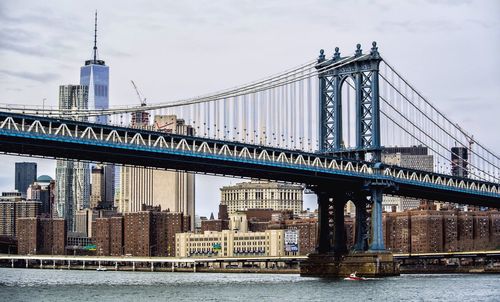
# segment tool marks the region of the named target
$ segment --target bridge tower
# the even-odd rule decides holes
[[[383,238],[382,211],[382,195],[385,190],[394,188],[392,184],[384,181],[369,182],[341,188],[332,184],[323,184],[313,188],[318,197],[318,242],[316,253],[309,255],[309,259],[301,267],[301,275],[312,276],[339,276],[348,274],[354,270],[366,275],[383,276],[396,274],[392,254],[386,253]],[[369,54],[364,54],[359,43],[353,56],[342,57],[337,46],[331,59],[326,58],[323,50],[321,50],[316,66],[319,76],[319,106],[320,128],[319,132],[320,152],[334,156],[348,157],[353,159],[373,161],[373,171],[381,171],[381,154],[379,96],[379,67],[381,60],[376,42],[373,43]],[[355,132],[355,146],[351,148],[344,145],[343,128],[342,87],[352,80],[355,114],[354,122]],[[347,249],[345,240],[344,219],[344,206],[349,200],[355,203],[356,209],[355,244],[351,254]],[[370,228],[367,224],[367,205],[371,204]],[[371,234],[367,234],[369,228]]]
[[[369,54],[363,54],[360,43],[358,44],[354,56],[346,57],[341,57],[339,47],[335,48],[335,53],[331,59],[326,59],[323,49],[321,50],[316,67],[319,73],[319,101],[320,131],[319,135],[320,147],[320,152],[327,153],[353,153],[359,159],[365,159],[365,154],[371,154],[371,159],[376,162],[380,161],[381,148],[380,137],[379,92],[379,67],[381,60],[376,42],[372,42],[372,47]],[[342,111],[342,87],[349,78],[353,80],[355,93],[355,137],[356,141],[354,149],[348,149],[343,143],[342,124],[343,120]]]

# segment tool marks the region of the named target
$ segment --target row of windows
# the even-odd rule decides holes
[[[108,86],[106,85],[96,85],[94,86],[95,92],[94,90],[95,96],[100,96],[107,97],[108,95]]]
[[[222,196],[223,200],[232,200],[245,199],[243,200],[254,199],[258,200],[267,199],[293,199],[298,200],[302,199],[302,190],[297,189],[295,190],[274,190],[268,193],[268,190],[237,190],[226,192],[222,192]]]

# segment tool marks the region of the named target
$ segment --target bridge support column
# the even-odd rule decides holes
[[[14,268],[14,259],[11,259],[11,267]]]
[[[333,227],[334,231],[333,235],[333,246],[332,251],[334,255],[338,257],[343,255],[347,253],[347,248],[345,235],[344,216],[344,207],[346,203],[344,194],[339,194],[333,198],[332,208],[333,212]]]
[[[385,251],[384,241],[383,236],[382,209],[382,195],[383,189],[379,187],[371,188],[371,194],[373,205],[372,205],[371,228],[371,241],[369,251],[376,252]]]
[[[359,252],[365,251],[368,249],[367,234],[367,222],[366,199],[363,195],[362,197],[357,197],[355,201],[354,200],[356,210],[355,225],[355,240],[354,251]]]
[[[29,266],[29,260],[27,259],[25,260],[26,264],[26,268],[30,267]]]
[[[329,216],[329,195],[325,192],[320,192],[317,194],[318,200],[318,229],[317,246],[316,250],[318,254],[325,254],[330,252],[331,246],[330,239]]]

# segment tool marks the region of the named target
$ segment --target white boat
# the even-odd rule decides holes
[[[104,267],[99,266],[96,270],[99,271],[106,271],[108,270]]]
[[[344,280],[351,281],[362,281],[367,280],[366,278],[355,275],[358,273],[356,272],[349,274],[349,277],[344,278]]]

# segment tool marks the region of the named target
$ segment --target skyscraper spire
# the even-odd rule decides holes
[[[93,59],[94,63],[96,63],[97,59],[97,9],[95,12],[95,26],[94,39],[93,56],[94,54]]]
[[[85,65],[105,65],[105,62],[102,60],[98,60],[97,55],[98,57],[97,48],[97,9],[95,12],[94,35],[94,39],[93,52],[93,57],[91,57],[91,59],[85,61]]]

